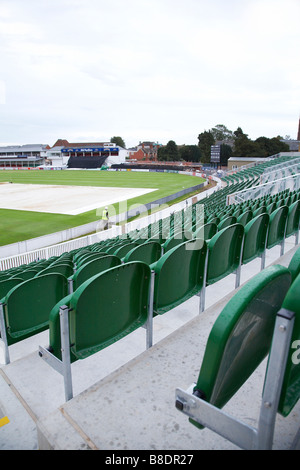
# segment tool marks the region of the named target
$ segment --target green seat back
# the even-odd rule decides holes
[[[237,218],[234,216],[229,216],[220,221],[220,223],[218,225],[218,230],[221,230],[227,227],[236,223],[237,222]]]
[[[288,237],[298,232],[299,228],[300,214],[300,200],[297,200],[297,201],[290,205],[289,208],[287,220],[286,233],[286,237]]]
[[[72,362],[89,356],[110,345],[146,323],[148,314],[148,306],[151,275],[150,267],[143,262],[131,262],[110,269],[93,277],[84,283],[73,293],[58,303],[51,311],[49,324],[50,340],[50,346],[54,355],[61,358],[61,354],[59,318],[59,306],[65,304],[70,307],[69,317],[70,329],[71,358]]]
[[[202,239],[206,240],[206,241],[210,239],[217,233],[218,229],[217,224],[216,224],[212,222],[208,222],[208,223],[200,227],[196,230],[194,234],[194,238]]]
[[[78,269],[74,275],[70,277],[73,281],[73,290],[77,289],[82,283],[86,281],[90,278],[106,270],[121,264],[121,260],[116,256],[112,255],[108,255],[97,259],[92,260]]]
[[[73,267],[73,260],[68,257],[60,257],[60,258],[50,263],[49,266],[50,267],[58,265],[68,265]]]
[[[129,252],[128,252],[124,258],[124,263],[132,261],[141,261],[149,265],[157,261],[161,256],[161,244],[155,241],[150,242],[139,245],[134,248]]]
[[[87,255],[91,254],[91,251],[87,249],[83,248],[81,248],[78,252],[74,254],[73,259],[73,261],[77,263],[81,257],[85,257],[83,256]]]
[[[288,206],[281,206],[273,211],[270,215],[269,229],[267,243],[267,248],[271,248],[280,243],[284,239],[285,233],[286,222],[288,214]]]
[[[238,223],[244,226],[251,220],[253,215],[251,210],[247,210],[237,218],[237,223]]]
[[[294,254],[289,264],[288,268],[291,273],[292,277],[292,281],[294,281],[300,272],[300,247],[299,247]]]
[[[221,409],[239,389],[250,376],[269,352],[277,313],[291,284],[291,277],[287,268],[275,264],[262,271],[249,281],[232,297],[224,308],[214,324],[208,339],[201,367],[195,389],[206,400]]]
[[[59,259],[59,256],[50,256],[52,257],[48,258],[47,263],[49,263],[49,264],[58,259]]]
[[[142,238],[136,238],[135,237],[134,242],[136,245],[140,245],[145,243],[150,240],[144,237],[140,237]]]
[[[36,275],[39,271],[40,270],[30,269],[31,270],[27,269],[29,270],[24,270],[24,271],[19,273],[12,277],[15,277],[23,279],[24,281],[30,279]]]
[[[150,238],[149,239],[148,241],[155,241],[159,243],[160,243],[160,245],[164,244],[165,243],[167,239],[165,238],[165,234],[162,235],[162,234],[158,232],[158,233]],[[145,241],[145,239],[142,239],[142,243],[146,242]]]
[[[257,208],[253,211],[253,218],[257,217],[257,216],[266,212],[267,212],[267,209],[265,205],[263,205]]]
[[[238,217],[241,215],[242,215],[243,211],[244,210],[240,207],[239,207],[235,209],[232,214],[233,216]]]
[[[276,208],[276,202],[270,202],[272,203],[268,204],[266,208],[268,213],[271,214]]]
[[[117,257],[122,258],[130,251],[135,247],[138,245],[135,243],[127,243],[122,246],[117,248],[113,254],[116,256],[119,256]]]
[[[90,251],[84,253],[80,256],[79,256],[75,259],[73,259],[73,263],[77,266],[85,260],[94,255],[94,253]]]
[[[207,248],[206,243],[199,240],[185,242],[173,248],[166,253],[154,264],[150,267],[155,271],[154,296],[153,308],[155,314],[162,314],[170,310],[199,292],[203,286],[205,263]]]
[[[37,277],[23,282],[10,290],[4,299],[4,312],[6,324],[8,344],[12,344],[35,334],[48,328],[49,317],[51,310],[57,302],[67,294],[68,290],[68,285],[67,280],[63,275],[54,273]]]
[[[91,261],[107,256],[110,256],[106,253],[99,253],[95,252],[89,255],[81,257],[79,260],[76,264],[76,266],[77,270],[84,265],[90,262]]]
[[[180,233],[175,234],[166,240],[162,245],[164,253],[165,253],[176,246],[181,244],[187,241],[187,239],[182,232],[178,232]]]
[[[92,250],[94,254],[99,254],[103,255],[107,254],[104,248],[103,247],[99,248],[101,247],[97,248],[96,248]]]
[[[220,218],[216,216],[213,216],[213,215],[209,217],[207,221],[207,223],[213,223],[217,225],[220,223]]]
[[[212,284],[223,278],[237,269],[240,263],[241,252],[244,233],[244,227],[240,224],[235,224],[223,229],[215,235],[208,242],[208,256],[207,277],[206,281],[208,285]]]
[[[47,267],[48,267],[48,264],[46,263],[42,263],[38,264],[33,267],[33,265],[30,269],[26,269],[26,271],[30,270],[31,272],[33,269],[37,273],[41,271]]]
[[[269,221],[269,216],[267,213],[263,213],[253,219],[245,226],[244,231],[244,239],[243,252],[242,263],[245,264],[251,261],[262,254],[265,250]]]
[[[36,277],[44,276],[42,275],[53,273],[59,273],[66,277],[67,278],[71,276],[74,272],[73,267],[68,264],[54,264],[56,265],[52,265],[37,273]]]
[[[15,277],[8,279],[0,280],[0,301],[7,295],[10,290],[19,284],[23,282],[23,280],[24,279]]]
[[[293,331],[287,361],[281,394],[278,409],[279,413],[286,417],[291,411],[299,399],[300,397],[300,356],[299,351],[300,329],[300,275],[298,275],[289,290],[284,300],[282,307],[295,313],[295,319]]]
[[[121,242],[117,242],[119,243],[115,243],[112,245],[107,245],[107,247],[105,247],[105,252],[108,254],[114,254],[118,248],[119,248],[125,244]]]

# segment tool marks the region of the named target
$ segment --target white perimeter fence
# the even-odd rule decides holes
[[[60,232],[29,240],[15,244],[0,247],[0,253],[3,257],[0,261],[0,271],[2,271],[41,259],[48,259],[53,256],[59,256],[66,252],[85,247],[92,244],[130,232],[134,230],[143,228],[161,219],[168,217],[170,214],[181,211],[211,194],[221,188],[222,184],[219,178],[213,177],[211,178],[217,182],[217,186],[210,189],[190,198],[159,211],[154,212],[147,216],[142,215],[134,220],[123,225],[113,225],[109,230],[102,230],[102,220],[89,224]],[[69,241],[56,244],[51,245],[51,236],[54,240],[59,235]],[[79,238],[72,237],[72,232],[77,234],[80,229],[84,230],[84,233],[95,232]],[[46,239],[48,243],[37,249],[29,249],[37,243],[42,243]],[[21,250],[18,254],[7,256],[9,248]]]

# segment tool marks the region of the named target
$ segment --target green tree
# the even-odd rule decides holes
[[[270,139],[262,136],[258,138],[254,141],[260,146],[264,155],[262,156],[267,157],[282,152],[288,152],[289,150],[289,146],[283,142],[281,142],[280,138],[276,137]]]
[[[247,134],[245,134],[239,126],[234,133],[235,139],[234,145],[233,156],[238,157],[263,157],[263,149],[257,144],[249,139]]]
[[[114,143],[119,146],[123,148],[127,148],[125,146],[125,143],[123,139],[121,139],[123,138],[119,136],[115,136],[110,139],[110,143]]]
[[[204,163],[209,163],[211,158],[211,146],[215,144],[215,140],[213,134],[209,131],[205,131],[198,135],[198,146],[200,150],[201,154],[201,162]]]
[[[158,148],[157,153],[157,160],[160,161],[166,161],[166,146],[162,146]]]
[[[158,151],[158,160],[163,161],[179,161],[180,159],[180,154],[177,146],[175,142],[176,141],[171,140],[166,144],[168,145],[159,148]]]
[[[248,134],[244,134],[243,130],[242,130],[239,126],[235,132],[234,130],[234,138],[237,139],[246,139],[248,138]]]
[[[219,124],[214,127],[215,128],[210,129],[210,131],[212,134],[216,142],[217,141],[224,141],[233,140],[234,136],[233,132],[226,127],[225,125]]]
[[[196,145],[184,145],[179,148],[179,151],[181,159],[190,162],[200,162],[201,157],[201,153],[200,148]]]
[[[232,157],[233,151],[230,145],[225,144],[221,144],[221,145],[220,164],[223,166],[227,166],[229,157]]]
[[[242,129],[238,128],[234,133],[235,139],[234,147],[233,156],[238,157],[267,157],[281,152],[285,152],[289,150],[289,146],[281,141],[279,136],[270,139],[263,136],[258,138],[254,141],[248,138],[248,135],[243,133]]]

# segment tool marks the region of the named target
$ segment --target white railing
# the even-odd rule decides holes
[[[282,164],[267,168],[261,176],[260,181],[261,184],[263,184],[273,180],[276,180],[290,175],[294,173],[299,173],[300,169],[300,158],[293,160]]]
[[[119,235],[135,230],[139,230],[159,220],[167,217],[173,213],[184,209],[194,203],[206,197],[212,192],[216,191],[216,187],[215,187],[174,205],[166,207],[162,210],[154,212],[147,216],[140,215],[139,217],[134,220],[123,225],[113,225],[109,230],[100,230],[88,235],[61,243],[18,254],[0,259],[0,271],[20,266],[24,264],[28,264],[34,261],[42,259],[48,259],[53,256],[59,256],[64,253],[90,245],[106,239],[113,238]],[[221,179],[214,177],[213,178],[217,183],[217,188],[221,188]]]
[[[288,189],[291,191],[298,190],[300,187],[300,174],[296,174],[260,185],[247,189],[228,195],[226,205],[237,204],[250,200],[254,200],[267,195],[273,195]]]

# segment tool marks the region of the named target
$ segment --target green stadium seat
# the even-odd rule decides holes
[[[91,254],[91,251],[88,249],[82,248],[76,252],[73,256],[73,262],[76,263],[78,262],[80,258]]]
[[[268,213],[271,214],[277,207],[275,206],[277,206],[276,202],[270,202],[266,207]]]
[[[56,263],[58,264],[51,265],[46,268],[43,270],[37,273],[35,277],[39,277],[44,275],[46,274],[55,273],[59,273],[66,277],[67,278],[71,276],[74,272],[74,271],[73,267],[69,264],[62,264]]]
[[[217,233],[218,229],[218,225],[212,222],[209,222],[205,224],[197,229],[194,233],[194,238],[204,239],[206,241],[210,239]]]
[[[295,314],[294,323],[286,365],[281,392],[278,408],[278,412],[284,417],[288,416],[300,397],[300,360],[299,352],[295,351],[299,345],[300,333],[300,276],[299,273],[297,277],[293,282],[283,302],[282,308],[294,313]]]
[[[207,223],[213,223],[217,225],[220,223],[220,218],[213,215],[212,216],[208,218]]]
[[[32,278],[37,274],[38,274],[39,271],[35,269],[29,269],[27,270],[22,271],[24,272],[20,272],[13,276],[11,277],[13,278],[15,277],[23,279],[24,281]]]
[[[300,311],[300,276],[291,287],[291,276],[287,268],[276,265],[265,269],[245,284],[226,305],[214,324],[208,339],[197,382],[185,391],[179,388],[176,391],[176,408],[190,417],[190,422],[200,429],[208,428],[244,449],[272,449],[276,415],[278,411],[286,417],[300,397],[299,362],[295,365],[292,360],[287,360],[295,351],[294,339],[299,337]],[[269,353],[269,358],[266,370],[261,408],[257,428],[236,418],[222,409],[231,398],[236,399],[235,395]]]
[[[106,253],[94,252],[89,255],[84,256],[79,258],[77,262],[76,263],[76,271],[81,267],[91,261],[102,258],[106,256],[111,256]]]
[[[162,253],[162,247],[159,242],[153,241],[148,242],[144,243],[135,247],[130,251],[126,255],[123,259],[124,264],[125,263],[133,261],[141,261],[149,265],[155,263],[161,257]]]
[[[107,245],[109,246],[105,247],[105,251],[106,253],[112,255],[113,253],[114,255],[117,250],[117,249],[122,247],[127,243],[121,241],[122,242],[118,242],[111,245]],[[128,242],[127,242],[128,245],[130,243]]]
[[[58,301],[67,295],[68,291],[68,285],[67,280],[63,275],[56,273],[52,273],[30,279],[19,284],[10,290],[0,303],[0,322],[1,338],[4,344],[5,350],[5,362],[10,363],[8,346],[34,335],[48,328],[49,321],[49,317],[51,310]]]
[[[260,206],[254,210],[253,211],[253,218],[257,217],[259,215],[267,212],[266,206],[264,205],[262,205]]]
[[[241,214],[242,216],[243,211],[242,207],[239,206],[233,211],[232,216],[235,216],[237,219]]]
[[[270,215],[269,228],[267,240],[267,250],[279,244],[281,245],[280,256],[284,255],[284,247],[286,227],[287,219],[289,210],[287,206],[281,206],[273,211]]]
[[[300,272],[300,247],[299,247],[294,254],[292,258],[289,263],[288,268],[290,272],[292,277],[292,281],[294,281]]]
[[[155,273],[153,301],[153,311],[155,315],[161,315],[174,308],[194,295],[198,294],[202,291],[205,274],[207,248],[206,243],[200,240],[186,241],[168,251],[155,263],[150,266]]]
[[[118,258],[123,258],[127,253],[137,246],[137,244],[133,242],[134,243],[127,243],[122,246],[118,247],[113,254],[116,256],[120,257]]]
[[[8,279],[11,277],[7,272],[1,272],[0,275],[0,281]]]
[[[0,301],[5,297],[10,290],[16,286],[25,281],[21,278],[19,277],[13,277],[9,279],[0,279]]]
[[[49,349],[39,346],[39,354],[45,361],[54,366],[56,370],[62,374],[64,378],[66,401],[72,398],[73,394],[71,371],[71,364],[79,359],[83,359],[107,347],[140,327],[147,325],[147,347],[152,346],[152,301],[150,288],[152,283],[150,267],[143,262],[130,262],[107,270],[93,277],[81,285],[74,293],[67,296],[55,305],[50,314],[49,329]]]
[[[278,208],[283,206],[284,204],[285,206],[285,199],[281,198],[280,198],[276,204],[277,209]]]
[[[247,210],[237,218],[237,223],[238,223],[244,226],[252,219],[253,215],[251,210]]]
[[[248,222],[244,228],[244,240],[242,260],[242,264],[246,264],[256,258],[260,256],[262,261],[261,264],[261,269],[264,269],[265,265],[265,257],[266,245],[268,230],[269,220],[269,216],[267,213],[263,213],[254,218],[249,222]]]
[[[179,233],[175,234],[169,238],[161,245],[163,250],[163,253],[165,253],[176,246],[177,246],[187,241],[189,241],[188,240],[182,232],[177,232]]]
[[[285,237],[287,238],[293,235],[295,235],[295,245],[297,245],[299,241],[299,234],[300,212],[300,200],[295,201],[297,202],[292,203],[289,207]]]
[[[233,224],[216,233],[207,243],[208,251],[208,256],[207,269],[205,275],[205,279],[204,288],[202,294],[202,311],[205,306],[205,288],[217,282],[232,273],[236,272],[236,278],[235,287],[237,288],[240,283],[240,273],[242,257],[242,249],[244,237],[244,227],[240,224]]]
[[[218,225],[218,231],[219,231],[236,223],[237,222],[237,218],[234,216],[229,216],[224,218],[223,218]]]
[[[80,267],[73,275],[68,278],[69,289],[69,293],[73,293],[81,284],[89,279],[94,276],[106,270],[121,264],[120,258],[114,255],[107,255],[100,258],[97,258],[88,262]]]

